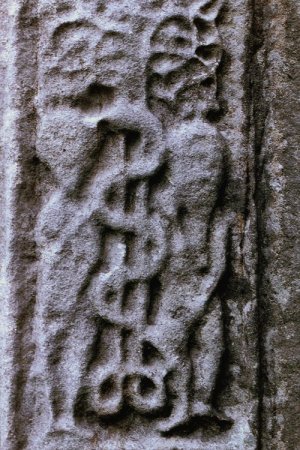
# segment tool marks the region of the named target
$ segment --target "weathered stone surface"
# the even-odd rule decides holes
[[[255,44],[253,63],[256,67],[253,87],[254,99],[254,125],[256,132],[254,141],[256,158],[256,198],[258,251],[258,270],[257,291],[259,307],[260,361],[260,374],[261,403],[259,408],[260,438],[262,448],[294,449],[299,447],[299,335],[299,187],[299,145],[300,141],[299,88],[300,2],[283,1],[265,5],[263,1],[257,10],[255,27],[257,31],[256,36],[260,36]]]
[[[298,441],[295,422],[297,321],[295,317],[296,245],[297,154],[296,109],[298,73],[287,64],[297,59],[293,48],[298,5],[282,1],[266,5],[263,1],[229,0],[76,0],[16,0],[0,7],[2,48],[0,68],[3,82],[1,93],[1,203],[2,207],[1,242],[1,449],[108,449],[190,449],[295,449]]]

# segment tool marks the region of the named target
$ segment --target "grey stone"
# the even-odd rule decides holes
[[[243,0],[16,0],[0,6],[1,30],[1,156],[1,324],[1,449],[90,450],[297,449],[298,442],[294,412],[297,406],[296,382],[297,308],[295,301],[297,267],[295,200],[299,191],[297,169],[297,70],[288,68],[289,60],[296,64],[296,53],[292,47],[299,7],[283,0],[271,5]],[[290,105],[295,105],[288,121]]]

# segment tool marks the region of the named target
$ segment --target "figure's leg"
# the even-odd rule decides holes
[[[168,387],[172,395],[173,402],[171,415],[167,419],[159,421],[158,428],[161,433],[166,433],[171,431],[177,427],[186,423],[189,418],[189,387],[191,372],[191,363],[188,357],[182,351],[172,358],[178,362],[171,376]]]
[[[45,382],[51,420],[50,432],[65,432],[74,429],[74,406],[77,394],[86,366],[86,361],[94,338],[95,330],[92,319],[92,310],[81,288],[89,281],[89,268],[96,262],[98,255],[97,246],[93,245],[96,240],[95,230],[88,223],[84,223],[80,227],[76,226],[74,230],[65,234],[63,229],[60,239],[51,241],[42,236],[41,240],[43,251],[41,255],[41,268],[38,284],[37,312],[41,338],[39,360],[45,369]]]
[[[75,431],[75,414],[74,410],[78,392],[81,386],[81,381],[84,376],[90,354],[89,351],[92,345],[94,339],[95,329],[91,320],[91,316],[82,312],[79,314],[80,320],[78,320],[78,315],[74,316],[74,322],[68,326],[62,322],[60,327],[54,334],[47,332],[47,346],[49,346],[49,351],[47,356],[50,390],[50,396],[52,408],[52,417],[53,419],[51,432],[71,432]]]
[[[94,346],[93,357],[89,362],[89,369],[84,384],[87,390],[87,406],[88,410],[96,414],[100,417],[107,417],[115,415],[121,411],[123,404],[123,384],[124,376],[122,364],[122,336],[121,329],[118,327],[100,320],[98,333],[97,346]],[[99,330],[101,334],[101,339],[99,339]]]
[[[191,409],[193,415],[212,415],[211,401],[222,354],[224,349],[222,323],[222,316],[220,300],[217,296],[212,301],[204,323],[196,332],[194,338],[195,345],[192,350],[193,372],[194,376],[193,385],[193,393]]]

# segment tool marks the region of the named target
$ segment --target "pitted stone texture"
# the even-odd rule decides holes
[[[14,12],[22,46],[16,59],[17,77],[22,95],[15,100],[23,121],[18,130],[19,148],[14,160],[18,168],[14,233],[22,229],[22,245],[14,245],[16,265],[21,271],[11,273],[20,341],[12,367],[19,372],[11,387],[16,392],[3,448],[34,449],[167,449],[256,449],[258,395],[256,381],[258,360],[255,315],[254,212],[251,198],[253,187],[252,171],[253,161],[246,133],[249,112],[245,104],[246,39],[250,13],[246,1],[224,3],[220,0],[86,1],[33,0],[24,6],[16,4]]]

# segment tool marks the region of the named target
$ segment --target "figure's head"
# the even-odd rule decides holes
[[[63,186],[69,192],[75,192],[85,171],[90,170],[97,155],[105,132],[99,126],[99,121],[107,114],[107,110],[123,96],[127,105],[129,79],[134,71],[135,60],[140,58],[134,54],[135,49],[131,41],[132,32],[131,15],[125,16],[126,1],[118,0],[119,14],[113,14],[112,4],[116,10],[117,2],[104,2],[92,0],[82,0],[60,3],[45,0],[41,8],[41,23],[43,28],[39,48],[39,92],[36,103],[40,118],[38,125],[37,151],[40,159],[50,167],[59,185]],[[135,91],[139,94],[135,84]]]
[[[85,91],[88,86],[96,84],[105,86],[110,89],[124,92],[127,79],[132,72],[135,62],[132,54],[128,35],[117,28],[112,26],[107,30],[99,28],[96,24],[89,21],[79,20],[61,24],[54,31],[47,57],[43,76],[46,95],[54,104],[63,102],[68,98],[74,97]]]
[[[42,91],[45,86],[45,98],[55,97],[58,104],[64,98],[83,92],[93,83],[113,88],[118,95],[133,100],[151,97],[163,102],[174,101],[177,95],[185,97],[184,90],[188,91],[187,97],[191,97],[191,90],[205,79],[206,86],[213,83],[214,73],[220,58],[220,47],[215,22],[223,0],[140,0],[133,5],[131,0],[79,0],[75,2],[64,1],[60,8],[50,1],[45,0],[42,25],[43,33],[40,44],[42,64],[40,76]],[[145,78],[147,84],[145,93]]]
[[[150,109],[160,116],[161,120],[167,123],[183,116],[190,117],[201,114],[215,100],[216,84],[216,70],[221,58],[222,51],[215,21],[219,11],[220,3],[215,1],[190,2],[189,7],[185,7],[189,2],[182,0],[175,3],[176,7],[159,23],[151,37],[151,55],[149,59],[147,70],[148,74],[147,84],[148,96],[148,102]]]

